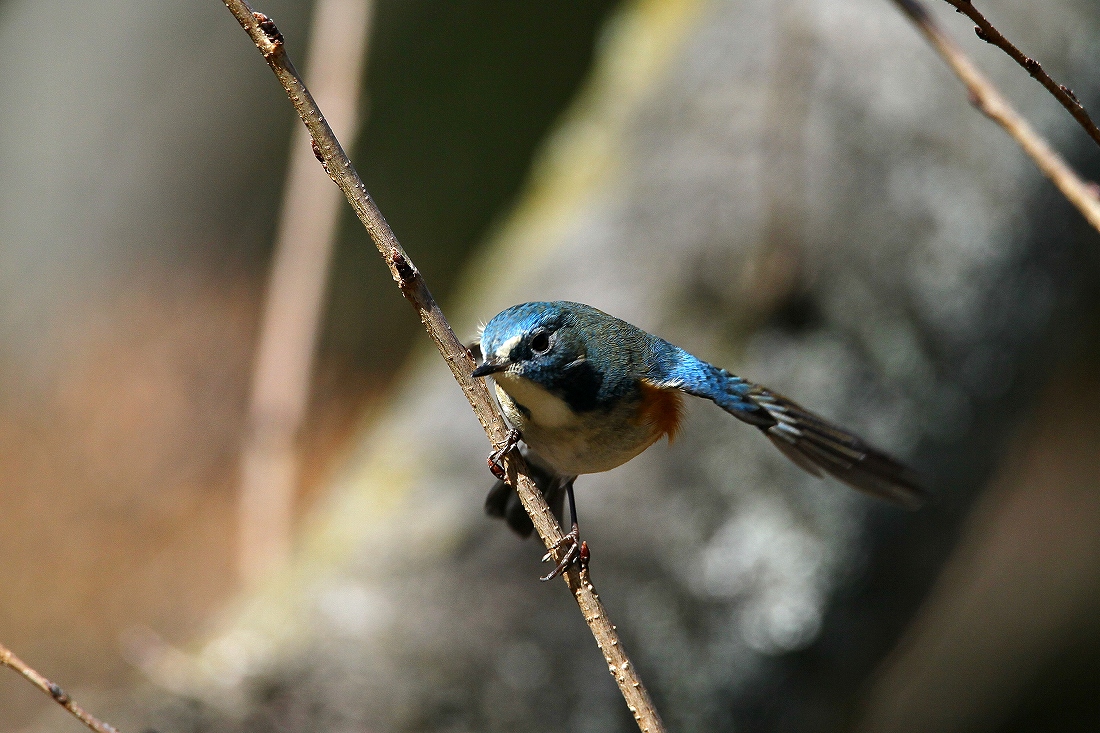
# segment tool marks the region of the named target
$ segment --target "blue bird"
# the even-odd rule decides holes
[[[563,542],[567,547],[557,568],[543,580],[555,577],[584,553],[579,542],[573,483],[577,475],[607,471],[626,462],[666,435],[671,440],[680,428],[683,393],[707,399],[744,422],[756,427],[790,460],[816,477],[828,474],[856,489],[915,510],[927,498],[911,470],[852,434],[778,394],[699,359],[673,344],[587,305],[564,301],[524,303],[500,312],[483,328],[480,339],[481,365],[474,370],[473,377],[493,377],[496,396],[504,414],[528,449],[526,455],[536,483],[561,521],[564,497],[569,499],[571,530]],[[520,535],[529,536],[533,528],[513,489],[501,480],[488,494],[485,511],[502,518]]]

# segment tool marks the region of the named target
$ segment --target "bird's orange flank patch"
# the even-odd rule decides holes
[[[670,442],[674,439],[680,427],[683,409],[682,394],[679,390],[660,387],[643,380],[640,384],[642,396],[639,418],[644,423],[654,426],[657,431],[656,439],[666,434]]]

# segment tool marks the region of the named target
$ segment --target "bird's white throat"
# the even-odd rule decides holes
[[[528,420],[541,427],[552,428],[563,427],[575,421],[575,416],[568,404],[539,385],[527,379],[506,371],[494,375],[498,396],[503,406],[510,402],[515,402],[527,409],[530,413]]]

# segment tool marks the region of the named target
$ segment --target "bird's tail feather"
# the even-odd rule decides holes
[[[485,500],[485,510],[488,515],[504,519],[510,528],[522,537],[529,537],[533,530],[533,525],[517,494],[513,488],[503,481],[497,481],[491,489]],[[560,524],[563,518],[564,502],[566,494],[565,487],[568,480],[529,460],[528,467],[531,475]]]
[[[862,492],[898,503],[910,509],[917,509],[927,501],[927,493],[919,484],[915,473],[893,458],[869,445],[857,436],[829,422],[788,399],[763,387],[754,384],[750,392],[752,400],[764,408],[775,421],[774,425],[759,427],[779,450],[797,465],[813,475],[821,476],[825,473]]]

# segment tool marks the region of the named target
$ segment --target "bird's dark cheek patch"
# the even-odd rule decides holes
[[[569,364],[555,381],[553,391],[561,397],[574,412],[588,412],[599,407],[599,395],[603,382],[603,375],[594,368],[588,360],[578,360]]]

